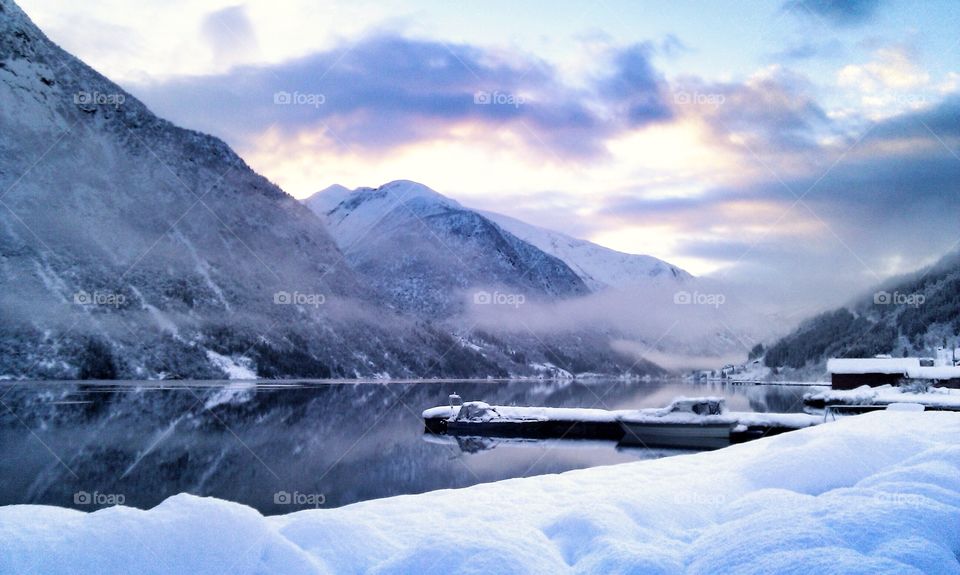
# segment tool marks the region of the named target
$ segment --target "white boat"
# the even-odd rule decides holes
[[[665,408],[640,410],[620,416],[619,421],[625,433],[620,444],[659,447],[679,447],[708,449],[721,448],[731,444],[731,432],[738,423],[737,419],[727,414],[723,398],[707,398],[678,398]]]

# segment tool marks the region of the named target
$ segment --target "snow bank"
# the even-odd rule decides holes
[[[960,390],[940,387],[931,387],[927,392],[914,393],[899,387],[887,385],[873,387],[865,385],[851,390],[829,390],[815,393],[805,394],[804,400],[808,402],[825,402],[829,404],[856,405],[887,405],[895,403],[918,403],[928,407],[951,407],[960,408]]]
[[[133,569],[145,573],[541,573],[553,575],[579,573],[833,573],[960,574],[960,413],[876,412],[712,452],[618,465],[366,502],[337,509],[307,511],[265,518],[243,505],[179,494],[150,511],[114,508],[88,514],[50,507],[14,506],[0,509],[0,572],[73,573],[116,573]]]
[[[822,416],[803,413],[773,413],[751,412],[730,412],[730,416],[734,417],[739,425],[747,426],[770,427],[781,427],[798,429],[824,423],[824,419]]]

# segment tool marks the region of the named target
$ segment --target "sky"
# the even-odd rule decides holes
[[[891,276],[912,271],[960,246],[960,6],[955,1],[830,0],[736,1],[544,1],[512,2],[260,0],[215,2],[91,0],[66,6],[61,0],[21,0],[21,6],[52,39],[143,100],[154,112],[177,123],[224,138],[252,167],[300,199],[331,185],[374,186],[396,179],[417,180],[468,206],[500,212],[626,252],[652,255],[800,313],[839,304]]]

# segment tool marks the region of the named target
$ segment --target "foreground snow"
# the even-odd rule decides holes
[[[960,413],[876,412],[713,452],[619,465],[367,502],[331,510],[312,510],[267,519],[245,505],[181,494],[148,511],[119,507],[88,514],[54,507],[14,506],[0,509],[0,572],[85,573],[143,572],[158,573],[685,573],[960,573]]]

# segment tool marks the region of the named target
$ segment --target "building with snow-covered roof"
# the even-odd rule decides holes
[[[833,358],[827,361],[827,369],[831,376],[832,389],[852,389],[865,385],[873,386],[888,385],[898,385],[909,380],[926,381],[945,387],[960,388],[960,366],[936,364],[932,361],[914,357],[903,358],[876,357],[872,358]]]

